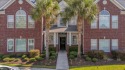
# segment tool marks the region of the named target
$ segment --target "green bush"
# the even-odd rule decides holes
[[[103,59],[104,55],[104,51],[100,50],[93,50],[88,52],[87,51],[87,55],[91,58],[94,58]]]
[[[97,58],[93,58],[92,60],[93,62],[97,62],[99,60]]]
[[[8,58],[4,58],[3,61],[6,62],[10,62],[15,60],[15,58],[11,58],[7,57]]]
[[[41,54],[40,57],[45,58],[46,55],[45,54]]]
[[[71,59],[75,59],[75,56],[73,55],[69,55],[70,60]]]
[[[29,61],[31,62],[35,62],[37,60],[34,58],[30,58]]]
[[[76,51],[72,51],[71,50],[70,55],[74,55],[74,57],[77,57],[77,52]]]
[[[123,61],[125,61],[125,51],[120,51],[119,54],[119,58]]]
[[[10,58],[10,55],[4,55],[2,58],[4,59],[5,58]]]
[[[116,60],[116,59],[120,57],[119,53],[120,54],[121,53],[117,50],[118,51],[113,50],[115,51],[111,51],[111,55],[113,55],[111,57]]]
[[[35,59],[39,61],[44,59],[41,57],[35,57]]]
[[[1,60],[2,58],[2,57],[5,55],[1,54],[0,55]]]
[[[87,61],[91,61],[91,58],[90,57],[86,57],[85,60]]]
[[[50,45],[49,47],[49,51],[55,51],[56,53],[56,47]]]
[[[40,51],[36,49],[32,50],[30,50],[29,54],[31,58],[39,57],[40,55]]]
[[[55,58],[56,60],[56,56],[50,56],[50,59],[54,60]]]
[[[54,51],[50,51],[50,56],[51,56],[57,52]]]
[[[28,58],[27,57],[22,60],[27,61],[30,59]]]
[[[15,56],[19,58],[23,56],[25,54],[16,54]]]
[[[23,55],[22,58],[23,59],[27,57],[27,55]]]
[[[72,46],[70,47],[69,48],[69,52],[76,51],[74,52],[78,52],[78,46]]]

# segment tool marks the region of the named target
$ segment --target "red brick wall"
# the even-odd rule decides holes
[[[106,0],[109,2],[105,5],[103,5],[102,1],[104,0],[100,0],[98,3],[99,9],[100,11],[104,10],[104,6],[106,10],[109,11],[111,17],[113,15],[118,15],[119,18],[117,19],[119,20],[118,29],[112,29],[110,26],[110,29],[102,29],[96,28],[98,29],[92,29],[91,30],[90,25],[86,20],[85,25],[84,31],[85,29],[84,37],[85,35],[84,40],[84,51],[86,52],[91,49],[91,41],[90,43],[91,39],[104,39],[104,35],[106,38],[107,39],[118,39],[119,43],[118,41],[119,44],[118,45],[119,49],[125,48],[125,36],[124,38],[125,34],[125,15],[120,14],[120,9],[111,2],[109,1],[111,0]],[[99,25],[98,26],[99,28]]]
[[[0,46],[0,52],[5,53],[7,53],[7,39],[10,38],[17,39],[15,38],[20,38],[21,35],[23,39],[24,38],[26,39],[33,38],[35,39],[35,49],[39,49],[41,52],[41,47],[43,46],[41,46],[43,42],[42,43],[41,32],[42,32],[41,29],[41,24],[37,22],[35,24],[35,28],[28,28],[28,26],[27,24],[27,28],[22,29],[16,28],[7,28],[7,15],[14,15],[14,18],[16,13],[19,9],[20,11],[20,7],[25,11],[27,15],[27,20],[28,18],[28,15],[32,14],[31,13],[31,11],[33,7],[27,2],[24,0],[22,1],[24,1],[22,5],[21,6],[18,2],[18,0],[15,1],[15,2],[6,9],[5,8],[5,12],[6,14],[4,15],[0,15],[0,39],[2,44]],[[28,24],[28,20],[27,21]],[[15,22],[15,19],[14,20]]]

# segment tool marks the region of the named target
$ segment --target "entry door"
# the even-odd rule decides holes
[[[66,50],[66,37],[60,37],[60,50]]]

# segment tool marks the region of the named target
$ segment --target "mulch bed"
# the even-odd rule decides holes
[[[95,63],[90,61],[85,61],[85,60],[81,58],[82,59],[79,58],[75,58],[77,59],[70,59],[69,61],[69,65],[72,66],[94,66],[98,65],[96,66],[101,65],[112,65],[125,64],[125,61],[121,61],[113,60],[109,61],[99,60],[99,61]]]

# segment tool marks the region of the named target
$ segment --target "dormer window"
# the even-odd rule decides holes
[[[62,27],[66,27],[67,25],[68,24],[64,23],[62,19],[64,18],[60,18],[60,26]]]

